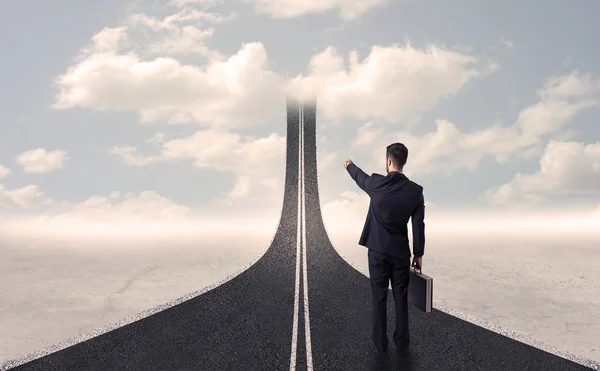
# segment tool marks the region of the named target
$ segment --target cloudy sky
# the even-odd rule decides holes
[[[285,92],[318,94],[318,140],[320,189],[327,222],[343,216],[363,220],[368,200],[350,179],[341,164],[348,156],[368,173],[384,171],[385,146],[400,140],[410,151],[406,174],[424,186],[429,215],[498,213],[504,215],[573,215],[591,222],[600,215],[600,57],[597,38],[600,4],[591,0],[579,0],[576,7],[564,1],[386,0],[252,0],[92,1],[4,1],[0,15],[0,101],[0,213],[3,221],[52,219],[98,221],[230,220],[255,213],[268,218],[278,217],[283,191],[285,152]]]

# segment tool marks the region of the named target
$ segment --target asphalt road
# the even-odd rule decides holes
[[[307,105],[300,114],[297,105],[289,104],[288,110],[286,182],[281,219],[271,246],[262,258],[246,271],[220,286],[197,297],[117,329],[16,367],[11,370],[99,370],[163,370],[167,371],[200,370],[214,371],[293,370],[344,371],[390,369],[413,370],[544,370],[590,370],[583,366],[495,333],[436,310],[428,315],[410,307],[411,349],[406,357],[396,358],[391,340],[388,362],[376,362],[370,343],[370,325],[371,317],[369,280],[344,261],[337,253],[328,239],[321,215],[317,182],[315,108]],[[391,291],[388,299],[390,335],[393,327],[393,301]]]

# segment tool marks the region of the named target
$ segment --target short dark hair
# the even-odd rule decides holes
[[[403,168],[407,161],[408,155],[408,149],[404,144],[400,143],[393,143],[386,147],[386,157],[390,158],[392,162],[396,168]]]

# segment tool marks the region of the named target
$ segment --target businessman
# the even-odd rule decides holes
[[[370,196],[370,204],[364,227],[358,244],[367,247],[372,298],[372,340],[379,356],[385,355],[388,347],[386,302],[390,280],[395,304],[395,328],[393,338],[397,351],[402,355],[407,352],[409,345],[408,304],[407,294],[410,276],[411,257],[407,226],[409,218],[412,218],[413,238],[413,263],[421,267],[425,241],[424,222],[424,204],[423,187],[409,180],[402,172],[408,157],[408,148],[401,143],[393,143],[386,148],[386,176],[375,173],[369,176],[358,167],[349,159],[344,162],[344,167],[359,187]]]

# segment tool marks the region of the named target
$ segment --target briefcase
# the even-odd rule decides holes
[[[420,269],[410,268],[410,276],[408,292],[408,300],[419,309],[427,313],[431,312],[432,308],[433,290],[433,279],[430,277],[422,273]]]

